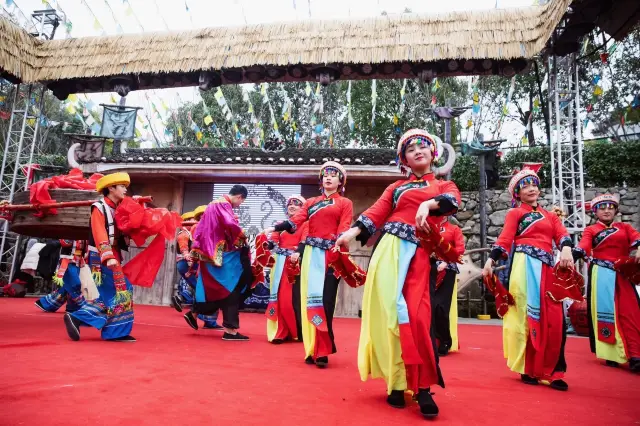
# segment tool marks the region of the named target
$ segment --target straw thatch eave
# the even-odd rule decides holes
[[[197,84],[202,71],[207,71],[212,85],[231,83],[267,81],[296,81],[314,79],[322,72],[333,79],[415,77],[426,69],[440,75],[501,73],[510,66],[509,72],[522,70],[526,61],[542,50],[572,0],[554,0],[545,5],[525,8],[459,12],[430,15],[405,14],[357,20],[292,22],[227,28],[212,28],[183,32],[149,33],[135,35],[81,38],[40,42],[32,39],[27,33],[5,20],[0,20],[0,69],[25,82],[45,82],[54,90],[72,92],[112,90],[110,79],[125,76],[132,88],[171,87]]]

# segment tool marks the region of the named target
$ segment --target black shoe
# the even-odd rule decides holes
[[[449,352],[449,346],[445,344],[441,344],[438,349],[438,355],[441,356],[446,356]]]
[[[537,385],[539,384],[538,379],[535,378],[525,374],[521,374],[521,381],[526,384],[531,385]]]
[[[65,313],[64,317],[64,321],[67,333],[71,340],[76,341],[80,340],[80,330],[79,332],[80,321],[79,321],[72,317],[69,313]]]
[[[392,390],[391,394],[387,396],[387,403],[391,406],[395,408],[405,408],[406,403],[405,402],[404,395],[404,391],[396,390]]]
[[[275,345],[279,345],[285,342],[284,341],[283,339],[273,339],[270,343]]]
[[[420,389],[418,395],[418,403],[420,407],[420,411],[422,415],[426,418],[431,418],[435,417],[439,414],[439,410],[435,402],[429,389]]]
[[[640,358],[631,358],[629,362],[629,367],[632,372],[636,372],[636,373],[640,372]]]
[[[219,330],[223,330],[224,328],[223,326],[216,324],[211,325],[209,324],[205,324],[203,327],[203,329]]]
[[[183,316],[188,325],[193,329],[197,331],[198,329],[198,324],[196,319],[191,315],[191,311],[190,311]]]
[[[233,341],[248,341],[249,337],[246,336],[239,333],[233,334],[232,334],[225,332],[223,335],[222,340]]]
[[[39,301],[41,300],[37,300],[35,303],[36,306],[44,312],[48,312],[43,306],[41,302]]]
[[[315,362],[312,356],[310,356],[305,359],[305,363],[309,365],[314,365],[315,363]]]
[[[172,295],[172,305],[176,311],[181,312],[182,312],[182,302],[179,296],[178,295],[174,295],[173,297]]]
[[[328,357],[326,356],[322,357],[320,357],[316,358],[315,362],[317,367],[320,368],[326,368],[328,364]]]
[[[618,363],[614,361],[606,360],[606,366],[616,368],[620,365]]]
[[[550,383],[550,387],[556,390],[565,391],[569,390],[568,389],[568,384],[563,380],[554,380]]]
[[[119,342],[134,342],[138,341],[133,337],[134,336],[129,335],[125,336],[113,339],[110,339],[110,341]]]

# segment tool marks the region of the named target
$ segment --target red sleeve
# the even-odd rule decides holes
[[[189,234],[184,230],[180,230],[177,236],[177,239],[179,250],[184,256],[187,256],[189,252]]]
[[[73,240],[60,239],[59,241],[62,247],[72,247],[73,243]]]
[[[460,256],[464,254],[465,250],[465,244],[463,235],[461,229],[457,226],[453,226],[454,241],[453,243],[456,255]]]
[[[397,185],[397,182],[388,186],[380,197],[371,207],[366,210],[356,220],[366,227],[368,232],[372,235],[374,234],[376,230],[384,225],[387,219],[393,213],[393,192]]]
[[[302,226],[302,231],[300,237],[300,242],[304,242],[308,236],[309,232],[309,223],[307,220]]]
[[[280,233],[275,231],[270,234],[269,239],[272,242],[276,244],[279,244],[280,242]]]
[[[433,212],[436,215],[451,215],[456,213],[461,203],[461,194],[456,184],[451,181],[441,181],[439,186],[440,194],[434,198],[439,202],[439,207],[437,211]]]
[[[508,256],[515,238],[519,219],[521,215],[521,210],[514,208],[508,211],[505,218],[503,229],[496,241],[494,245],[494,250],[499,249],[503,254]]]
[[[109,242],[109,238],[105,226],[105,218],[101,211],[97,208],[93,208],[91,215],[91,230],[94,241],[100,255],[102,264],[111,259],[116,259],[114,255],[113,250]]]
[[[566,245],[573,246],[571,238],[566,228],[563,224],[559,217],[554,213],[550,213],[553,225],[554,239],[555,243],[558,248],[561,248]]]
[[[589,226],[583,231],[582,236],[579,242],[577,247],[577,251],[581,253],[583,257],[584,256],[591,256],[592,254],[593,227]]]
[[[637,248],[640,246],[640,232],[639,232],[631,225],[627,223],[622,224],[625,226],[630,243],[630,249]]]
[[[346,198],[343,198],[340,219],[337,232],[338,236],[343,233],[347,231],[350,227],[353,219],[353,205],[352,201]]]

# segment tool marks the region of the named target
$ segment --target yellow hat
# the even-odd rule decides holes
[[[120,184],[128,187],[130,183],[130,178],[128,174],[124,172],[118,172],[104,176],[97,181],[96,186],[96,192],[102,192],[102,190],[111,186],[120,185]]]
[[[207,205],[203,205],[198,207],[194,210],[194,218],[198,220],[204,213],[207,207]]]
[[[194,218],[195,214],[194,210],[189,212],[185,212],[187,213],[182,214],[181,218],[184,220],[190,220]]]

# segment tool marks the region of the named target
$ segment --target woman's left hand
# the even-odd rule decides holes
[[[416,229],[424,232],[428,232],[430,228],[427,222],[429,215],[431,204],[433,200],[429,200],[420,204],[416,216]]]
[[[574,264],[571,247],[566,246],[562,248],[562,249],[560,257],[560,261],[559,263],[561,268],[573,268]]]

